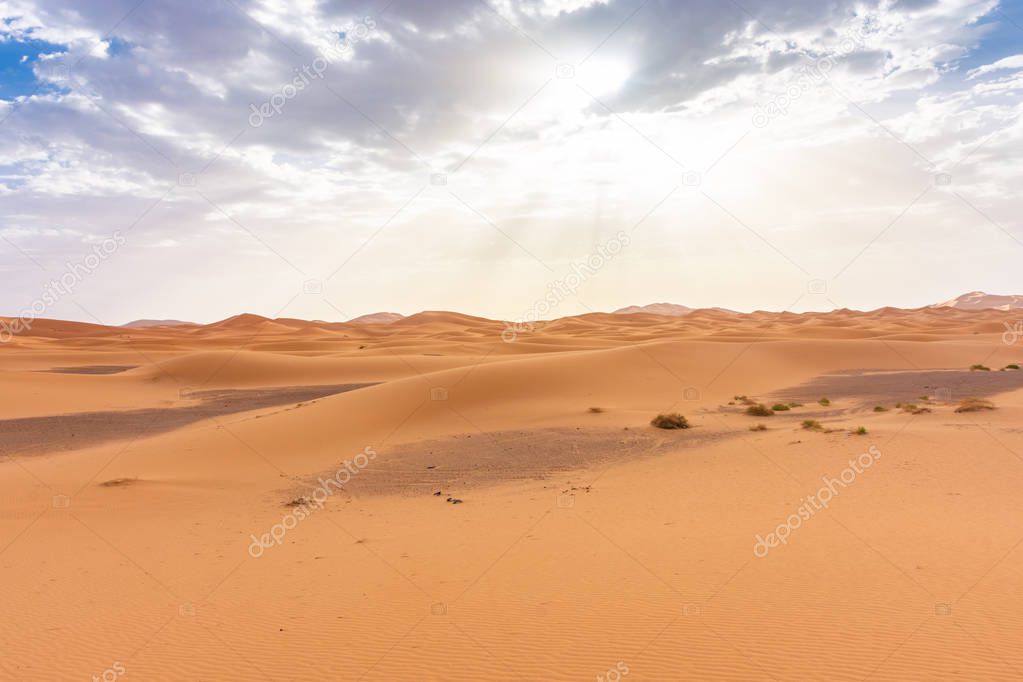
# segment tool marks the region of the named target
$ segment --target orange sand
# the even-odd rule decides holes
[[[126,679],[133,680],[864,680],[1023,680],[1023,496],[1023,383],[988,393],[997,410],[956,414],[957,395],[932,393],[931,413],[873,412],[873,402],[837,395],[767,418],[748,417],[731,400],[739,393],[767,403],[824,374],[857,370],[962,370],[978,362],[996,369],[1023,359],[1023,346],[1002,343],[1004,311],[884,310],[867,313],[733,315],[702,311],[680,318],[593,314],[549,322],[504,344],[502,322],[431,311],[388,324],[331,324],[242,316],[204,327],[111,328],[46,320],[0,348],[0,402],[4,419],[195,405],[197,391],[372,383],[376,385],[302,403],[218,416],[153,436],[126,433],[87,447],[24,455],[0,454],[0,679],[28,680]],[[762,559],[754,555],[755,536],[774,532],[812,494],[873,446],[881,456]],[[673,433],[648,426],[655,413],[684,412],[694,428]],[[107,375],[44,372],[50,368],[124,364],[135,368]],[[319,479],[340,472],[347,484],[313,509]],[[278,524],[280,543],[252,544]],[[803,419],[818,419],[826,430],[802,430]]]

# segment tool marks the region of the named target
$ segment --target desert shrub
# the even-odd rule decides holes
[[[789,404],[788,402],[788,407],[793,408],[802,407],[803,405],[802,403],[794,402],[790,402]]]
[[[986,410],[991,410],[995,409],[994,404],[987,400],[976,398],[966,398],[961,401],[958,407],[954,410],[956,413],[971,412]]]
[[[823,397],[818,400],[819,404],[823,406],[828,406],[832,403],[831,402],[827,397]]]
[[[688,421],[682,414],[675,413],[669,414],[660,414],[651,420],[651,424],[657,428],[668,429],[683,429],[690,428]]]
[[[749,427],[749,431],[764,431],[768,430],[765,424],[759,423]]]
[[[788,411],[792,408],[787,404],[780,403],[773,405],[771,409],[776,412],[783,411]]]
[[[597,414],[602,413],[606,410],[604,408],[595,406],[589,408],[588,411],[590,413]]]
[[[734,395],[734,401],[742,405],[748,406],[756,404],[754,400],[745,395]]]
[[[885,412],[889,409],[881,405],[875,405],[873,409],[874,412]]]
[[[906,413],[913,414],[917,414],[928,413],[932,411],[930,408],[924,407],[920,407],[914,404],[900,404],[901,409]]]
[[[982,364],[977,364],[971,365],[970,370],[973,371],[990,371],[990,368]]]
[[[802,428],[808,430],[822,430],[823,428],[820,422],[816,420],[808,419],[802,422]]]
[[[868,432],[866,428],[862,426],[858,426],[853,432],[854,434],[859,435],[866,435]]]
[[[771,416],[775,413],[764,404],[753,404],[748,407],[745,413],[750,416],[758,416],[762,417]]]
[[[1006,370],[1020,370],[1020,366],[1017,364],[1014,363],[1006,365],[1003,369]]]

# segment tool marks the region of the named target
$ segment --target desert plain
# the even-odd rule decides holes
[[[505,323],[448,312],[426,312],[388,323],[324,323],[243,315],[214,324],[127,328],[41,320],[0,347],[0,678],[15,680],[771,680],[1023,680],[1023,406],[1023,344],[1006,338],[1007,312],[944,309],[797,314],[699,311],[683,316],[589,314],[509,331]],[[655,429],[653,416],[684,414],[689,429]],[[958,411],[967,398],[981,399],[980,409]]]

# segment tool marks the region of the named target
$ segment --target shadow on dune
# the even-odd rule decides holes
[[[857,399],[864,405],[877,403],[910,402],[916,401],[925,395],[940,401],[957,401],[967,397],[986,397],[1000,393],[1023,388],[1023,371],[922,370],[912,371],[862,371],[823,375],[801,385],[780,391],[775,394],[780,399],[810,402],[824,396],[834,399]]]
[[[247,411],[294,404],[355,390],[373,384],[339,384],[249,389],[208,390],[186,394],[187,398],[200,400],[199,404],[167,408],[150,408],[134,410],[89,412],[0,420],[0,455],[34,454],[75,450],[113,440],[146,437],[173,430],[204,419]]]
[[[464,494],[474,488],[491,484],[530,480],[546,480],[555,474],[592,466],[622,464],[646,457],[696,450],[701,446],[736,434],[728,432],[693,429],[668,432],[650,427],[630,429],[582,427],[576,428],[542,428],[533,430],[466,433],[388,447],[368,466],[351,477],[344,486],[346,492],[353,495],[387,495],[426,496],[440,492],[442,499],[453,493]],[[580,490],[588,492],[588,486],[581,479],[579,487],[557,492],[573,495]]]

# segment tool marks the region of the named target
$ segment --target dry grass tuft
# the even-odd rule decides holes
[[[744,413],[750,416],[757,416],[762,417],[773,416],[774,412],[764,404],[751,404]]]
[[[100,487],[117,487],[129,485],[138,482],[139,479],[135,478],[115,478],[100,483]]]
[[[959,406],[953,411],[957,413],[972,412],[987,410],[992,410],[996,409],[995,405],[991,402],[987,400],[976,398],[966,398],[961,401]]]
[[[676,413],[670,414],[660,414],[651,420],[651,424],[657,428],[668,429],[685,429],[690,428],[688,421],[683,415]]]
[[[929,408],[925,407],[920,407],[914,404],[901,404],[897,405],[902,409],[903,412],[910,414],[918,414],[929,413],[933,411]]]

